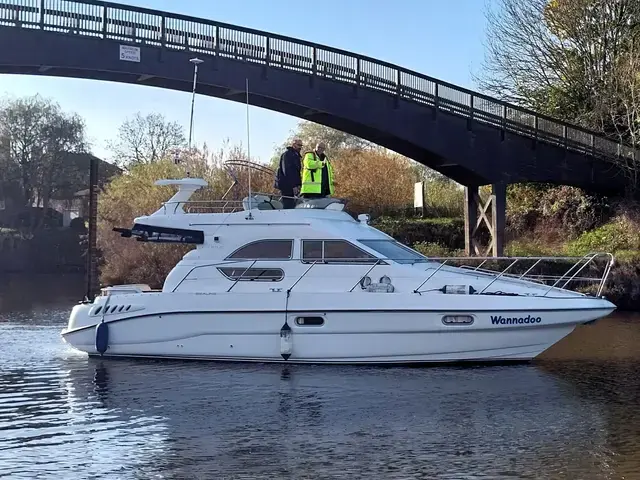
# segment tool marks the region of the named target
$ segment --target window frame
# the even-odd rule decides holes
[[[245,281],[254,282],[281,282],[285,277],[284,269],[277,267],[265,267],[263,268],[254,266],[249,268],[245,268],[226,266],[219,266],[217,269],[221,275],[230,281],[237,282]],[[252,270],[273,271],[280,271],[280,278],[258,277],[244,277],[244,274]],[[242,273],[237,277],[232,276],[224,271],[229,269],[242,271]]]
[[[368,265],[373,264],[387,264],[384,260],[378,257],[349,241],[344,239],[300,239],[300,262],[307,264],[317,263],[328,264],[339,264],[348,265],[359,264],[357,265],[366,264]],[[368,258],[356,259],[325,259],[324,255],[325,253],[325,242],[343,242],[369,256]],[[316,259],[304,259],[304,242],[322,242],[322,253],[320,258]]]
[[[260,240],[255,240],[243,245],[235,250],[226,257],[225,260],[230,261],[275,261],[292,260],[294,253],[294,249],[295,239],[262,239]],[[245,248],[258,243],[263,243],[265,242],[290,242],[290,252],[288,257],[258,258],[234,257],[236,254]]]

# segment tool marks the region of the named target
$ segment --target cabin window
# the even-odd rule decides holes
[[[247,244],[240,248],[230,255],[227,259],[260,260],[277,260],[290,259],[292,256],[293,244],[293,240],[262,240]]]
[[[322,260],[323,256],[323,241],[303,241],[302,244],[303,256],[303,260],[308,261],[317,261]]]
[[[303,240],[302,245],[302,261],[309,262],[318,261],[328,263],[373,263],[379,260],[369,253],[346,241],[342,240]]]
[[[401,264],[410,264],[429,261],[429,259],[416,251],[409,248],[394,240],[378,239],[369,239],[365,240],[358,240],[359,242],[381,254],[385,258],[389,259]]]
[[[181,229],[175,228],[154,226],[141,224],[135,224],[131,230],[130,235],[137,238],[139,241],[161,243],[173,243],[200,244],[204,243],[204,232],[199,230]]]
[[[284,273],[282,269],[276,268],[254,268],[232,267],[218,267],[218,270],[226,277],[230,280],[237,281],[281,281],[284,277]]]

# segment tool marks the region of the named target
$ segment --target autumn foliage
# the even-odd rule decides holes
[[[397,211],[413,203],[414,184],[416,180],[415,172],[408,160],[398,155],[381,151],[360,151],[344,150],[333,160],[336,182],[336,197],[348,199],[347,209],[355,213],[368,213],[376,215]]]
[[[117,233],[112,231],[113,227],[130,227],[136,217],[150,214],[159,209],[176,191],[175,187],[154,185],[155,181],[161,179],[182,178],[188,175],[207,180],[209,187],[193,194],[192,201],[219,200],[233,183],[233,178],[224,167],[224,162],[231,159],[238,159],[241,154],[240,149],[232,149],[228,152],[221,151],[215,154],[200,151],[193,155],[181,155],[182,163],[178,165],[167,159],[161,161],[131,166],[127,172],[113,180],[100,195],[98,217],[98,247],[102,255],[101,280],[102,284],[127,283],[147,283],[154,287],[161,287],[166,275],[191,247],[178,245],[143,243],[127,238],[123,238]],[[235,168],[231,170],[239,184],[228,193],[226,199],[238,201],[245,197],[250,173],[246,168]],[[252,173],[252,188],[258,191],[270,191],[273,183],[273,177],[262,174]]]

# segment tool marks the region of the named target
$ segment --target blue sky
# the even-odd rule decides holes
[[[277,33],[328,45],[381,59],[468,88],[474,88],[472,73],[477,72],[482,64],[486,0],[325,0],[313,3],[296,0],[243,0],[223,1],[201,0],[129,0],[122,3],[186,14]],[[0,75],[0,95],[18,96],[38,94],[55,99],[65,110],[76,112],[86,120],[88,133],[94,154],[108,159],[105,141],[115,137],[120,122],[138,112],[160,111],[169,119],[178,121],[188,130],[191,94],[142,86],[66,78]],[[194,124],[194,141],[199,144],[205,141],[212,147],[218,146],[228,137],[232,143],[246,143],[245,106],[234,102],[199,96],[196,100]],[[299,119],[255,107],[251,107],[251,152],[253,157],[265,161],[271,157],[276,146],[282,143]]]

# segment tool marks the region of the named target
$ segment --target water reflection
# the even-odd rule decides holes
[[[0,313],[5,312],[21,312],[29,314],[58,305],[65,305],[69,308],[83,298],[85,290],[85,280],[83,274],[24,274],[0,273]]]
[[[0,327],[0,337],[10,339],[7,354],[0,354],[0,475],[29,478],[73,472],[73,478],[194,478],[555,478],[611,479],[635,477],[640,471],[640,435],[636,403],[640,397],[639,360],[622,338],[634,341],[640,333],[633,322],[618,321],[602,322],[576,332],[586,337],[576,345],[600,344],[598,353],[570,358],[571,342],[549,353],[545,361],[527,365],[462,368],[383,368],[209,363],[88,359],[60,344],[59,330],[66,313],[48,313],[34,323],[10,321]],[[603,350],[608,337],[622,341],[617,345],[627,356],[605,358]]]

